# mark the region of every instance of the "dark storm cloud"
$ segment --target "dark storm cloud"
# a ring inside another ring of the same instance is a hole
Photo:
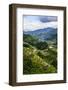
[[[48,22],[57,21],[57,16],[40,16],[39,18],[41,22],[44,22],[42,23]]]

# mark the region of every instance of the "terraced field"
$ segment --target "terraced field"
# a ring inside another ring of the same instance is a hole
[[[38,39],[29,35],[24,35],[24,39],[23,50],[23,74],[28,74],[26,75],[31,74],[37,74],[52,73],[57,73],[57,50],[56,45],[52,44],[53,43],[49,44],[50,43],[45,41],[43,42],[39,41]]]

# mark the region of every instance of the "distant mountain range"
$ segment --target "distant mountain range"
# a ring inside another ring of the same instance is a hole
[[[49,27],[49,28],[40,29],[32,31],[24,31],[24,34],[28,34],[36,37],[40,40],[42,41],[47,40],[54,40],[52,39],[57,40],[57,27],[56,29],[52,28]]]

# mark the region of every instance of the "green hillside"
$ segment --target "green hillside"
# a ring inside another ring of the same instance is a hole
[[[56,45],[55,46],[54,42],[50,44],[49,40],[48,42],[46,41],[43,42],[38,40],[37,37],[34,37],[30,35],[25,35],[24,33],[23,41],[24,39],[23,48],[23,74],[37,74],[52,73],[56,73],[57,71],[57,48],[55,47]]]

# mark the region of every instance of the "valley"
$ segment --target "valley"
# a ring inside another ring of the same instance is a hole
[[[44,29],[43,29],[32,31],[25,32],[24,30],[23,37],[23,74],[29,75],[30,74],[38,74],[57,73],[57,29],[50,28]]]

